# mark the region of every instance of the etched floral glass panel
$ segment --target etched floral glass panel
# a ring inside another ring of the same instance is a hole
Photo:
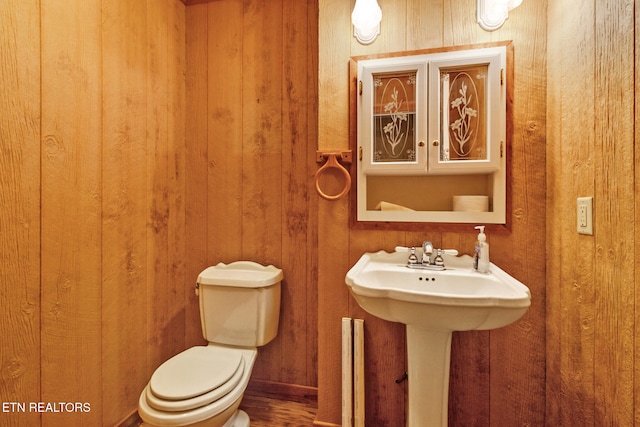
[[[404,71],[395,73],[373,74],[374,110],[372,163],[416,163],[416,157],[416,75],[417,71]]]
[[[439,157],[441,161],[487,160],[488,156],[486,97],[487,93],[487,77],[488,65],[471,65],[458,68],[441,68],[440,73],[440,110],[441,128]]]

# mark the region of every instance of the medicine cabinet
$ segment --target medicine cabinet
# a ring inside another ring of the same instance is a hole
[[[350,80],[353,86],[350,93],[352,150],[358,154],[352,172],[356,191],[352,191],[352,222],[356,225],[383,223],[464,223],[507,224],[507,160],[512,68],[512,46],[510,42],[476,47],[461,47],[352,58],[350,65]]]

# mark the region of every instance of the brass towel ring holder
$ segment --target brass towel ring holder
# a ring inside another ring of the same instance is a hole
[[[316,189],[319,195],[326,200],[333,201],[341,199],[349,192],[351,185],[351,177],[349,171],[338,162],[338,156],[343,163],[351,163],[351,151],[333,152],[324,152],[318,151],[316,160],[320,163],[326,159],[326,161],[316,173],[315,176],[315,183]],[[345,185],[341,192],[335,195],[329,195],[325,193],[320,189],[319,180],[320,175],[321,175],[331,168],[335,168],[339,170],[345,178]]]

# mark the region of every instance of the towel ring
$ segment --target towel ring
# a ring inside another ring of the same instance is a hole
[[[316,189],[320,197],[330,201],[334,201],[342,198],[349,192],[351,185],[351,177],[348,170],[338,163],[336,156],[341,154],[339,153],[322,153],[323,156],[327,156],[328,158],[327,162],[315,173],[315,183]],[[336,168],[345,176],[345,186],[339,194],[335,195],[328,195],[320,189],[319,178],[321,174],[332,168]]]

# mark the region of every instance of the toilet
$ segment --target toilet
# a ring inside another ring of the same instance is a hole
[[[249,415],[238,409],[249,380],[257,354],[257,347],[265,345],[276,337],[279,319],[282,271],[274,266],[265,266],[249,261],[239,261],[228,264],[220,263],[201,272],[196,283],[196,293],[199,298],[200,316],[204,338],[208,341],[208,345],[192,347],[176,355],[159,366],[142,392],[139,399],[138,412],[145,425],[160,426],[250,427]]]

